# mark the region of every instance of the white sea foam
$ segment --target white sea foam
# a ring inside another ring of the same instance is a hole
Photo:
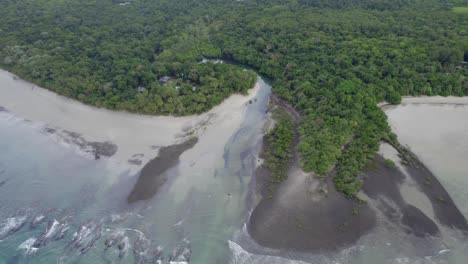
[[[31,238],[30,238],[25,241],[18,246],[18,250],[23,250],[27,255],[33,254],[37,252],[38,248],[34,247],[33,246],[33,245],[37,239],[33,237]]]
[[[229,248],[232,255],[231,264],[262,264],[266,263],[271,264],[307,264],[307,262],[292,260],[280,257],[275,256],[263,255],[259,255],[250,253],[245,250],[238,244],[232,241],[228,241]]]
[[[33,219],[32,223],[35,224],[35,225],[40,223],[45,219],[45,215],[43,214],[37,216]]]
[[[144,234],[144,233],[137,229],[127,228],[124,229],[124,230],[136,232],[137,233],[141,236],[145,237]]]
[[[133,214],[128,212],[127,213],[119,214],[114,213],[109,216],[109,219],[111,223],[116,223],[121,222],[125,220]]]
[[[44,235],[45,238],[52,238],[50,237],[57,235],[55,234],[59,231],[59,227],[62,225],[55,219],[54,218],[52,225],[48,229]]]
[[[23,226],[27,219],[27,216],[19,216],[15,217],[11,217],[7,219],[0,223],[0,239],[4,239],[5,238],[12,233],[15,232]]]

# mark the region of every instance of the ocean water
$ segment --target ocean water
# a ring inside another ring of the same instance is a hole
[[[107,162],[91,160],[78,154],[73,147],[60,144],[44,132],[42,124],[29,122],[4,112],[0,116],[0,183],[0,240],[0,263],[55,263],[60,256],[66,255],[61,246],[66,244],[80,224],[90,221],[100,222],[118,208],[114,201],[110,202],[112,183],[110,177],[114,179],[125,178],[125,172],[115,172],[111,170]],[[48,224],[52,219],[57,219],[63,227],[64,237],[60,239],[51,238],[48,244],[33,254],[29,254],[26,241],[43,235]],[[41,214],[45,216],[44,221],[39,221]],[[37,224],[30,224],[37,217]],[[23,249],[19,246],[23,244]]]

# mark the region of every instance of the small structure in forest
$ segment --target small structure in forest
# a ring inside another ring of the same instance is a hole
[[[137,89],[138,92],[141,93],[145,91],[147,89],[143,86],[139,86]]]
[[[466,61],[461,61],[459,65],[455,67],[456,70],[460,70],[466,67],[468,67],[468,62]]]
[[[120,6],[124,6],[129,5],[132,3],[130,2],[122,2],[120,3],[116,3]]]
[[[164,76],[159,79],[159,83],[162,85],[168,82],[168,81],[172,78],[168,76]]]

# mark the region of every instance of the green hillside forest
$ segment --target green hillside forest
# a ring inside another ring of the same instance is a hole
[[[398,105],[402,95],[468,95],[468,66],[461,61],[468,61],[468,18],[466,1],[413,0],[158,0],[0,0],[0,66],[23,78],[61,94],[95,106],[148,114],[187,115],[207,111],[233,93],[244,93],[253,86],[257,78],[253,71],[243,69],[236,64],[245,65],[271,80],[274,93],[294,106],[303,115],[299,128],[301,161],[304,169],[324,176],[334,168],[337,173],[334,179],[337,189],[350,197],[358,191],[362,183],[358,173],[375,154],[382,140],[393,141],[397,139],[390,131],[385,114],[376,104],[383,101]],[[233,63],[201,62],[204,58],[225,60]],[[166,75],[170,81],[159,82]]]

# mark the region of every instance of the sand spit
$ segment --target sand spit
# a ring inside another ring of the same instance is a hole
[[[404,174],[396,167],[390,167],[385,163],[385,159],[378,154],[374,159],[371,165],[364,169],[363,173],[366,177],[363,186],[363,192],[370,198],[366,199],[372,207],[382,215],[384,219],[381,219],[396,229],[419,237],[434,236],[438,236],[440,232],[438,226],[418,208],[412,205],[412,201],[405,201],[400,191],[400,187],[403,183],[405,179]]]
[[[84,142],[106,142],[117,145],[117,149],[113,159],[125,167],[132,166],[137,169],[150,160],[158,155],[159,148],[185,141],[188,134],[196,136],[205,132],[208,126],[212,127],[234,113],[238,113],[241,117],[245,111],[245,106],[257,93],[260,87],[258,83],[254,88],[249,91],[249,95],[245,96],[237,94],[231,96],[222,103],[206,113],[200,115],[183,117],[159,116],[147,116],[96,108],[62,96],[28,82],[19,79],[10,73],[0,69],[0,106],[17,116],[35,122],[41,123],[49,129],[55,129],[59,131],[66,131],[80,136]],[[221,133],[229,131],[218,131]]]
[[[430,170],[410,151],[402,146],[395,146],[394,149],[398,151],[398,157],[396,157],[388,150],[389,146],[384,144],[383,148],[386,151],[382,151],[387,158],[392,160],[397,166],[389,166],[380,155],[377,155],[372,165],[367,167],[363,173],[367,176],[363,188],[364,192],[373,199],[372,203],[383,209],[382,211],[393,224],[402,224],[404,230],[408,233],[423,237],[428,236],[436,236],[443,227],[453,228],[464,232],[468,232],[468,222],[458,208],[446,190]],[[412,191],[417,193],[417,195],[405,195],[403,191],[407,185],[413,185],[417,188],[412,188]]]
[[[429,169],[420,161],[417,158],[411,151],[404,149],[403,152],[408,164],[407,168],[414,181],[419,184],[420,191],[422,191],[430,200],[432,204],[436,219],[442,224],[468,233],[468,222],[455,204],[451,197],[442,185]]]

